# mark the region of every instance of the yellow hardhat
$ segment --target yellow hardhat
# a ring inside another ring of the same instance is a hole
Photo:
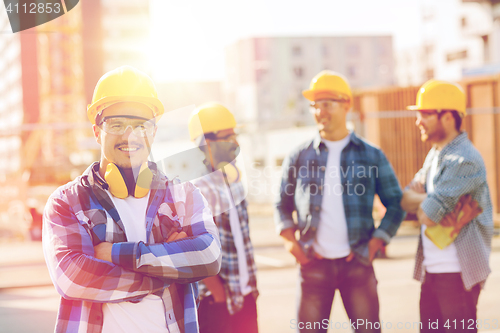
[[[155,117],[159,118],[164,112],[164,106],[158,98],[155,86],[151,78],[145,73],[130,66],[122,66],[107,73],[102,76],[96,85],[93,95],[92,102],[87,108],[87,115],[92,124],[95,124],[96,116],[104,109],[114,104],[121,102],[138,102],[146,105],[151,108]]]
[[[226,129],[235,128],[237,124],[233,114],[224,106],[215,102],[211,102],[203,104],[196,108],[190,117],[188,125],[190,136],[193,141],[198,137],[203,134],[220,131]]]
[[[429,80],[421,86],[417,94],[416,101],[416,105],[412,105],[407,107],[408,110],[437,110],[438,112],[442,110],[456,110],[462,118],[466,115],[466,99],[465,94],[460,86],[454,83],[445,81]]]
[[[333,99],[340,98],[348,101],[352,101],[352,95],[350,87],[345,77],[342,75],[336,72],[328,70],[323,70],[314,77],[311,81],[309,90],[305,90],[302,92],[305,98],[311,101],[314,101],[320,99],[335,98]]]

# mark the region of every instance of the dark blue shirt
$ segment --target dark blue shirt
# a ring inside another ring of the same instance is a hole
[[[340,173],[342,189],[342,194],[348,231],[349,242],[351,249],[361,261],[368,263],[368,241],[373,237],[378,237],[388,243],[395,234],[405,215],[400,203],[402,196],[402,191],[392,167],[381,150],[351,132],[348,144],[341,152]],[[312,247],[319,222],[322,205],[327,203],[323,203],[324,181],[328,156],[328,150],[318,133],[314,139],[298,147],[284,160],[282,169],[283,173],[279,195],[276,205],[275,219],[277,230],[280,234],[284,229],[292,228],[300,230],[300,238],[299,242],[306,254],[310,257],[314,255]],[[387,209],[379,227],[375,228],[372,213],[375,194],[379,196],[382,203]],[[292,216],[292,212],[296,212],[296,220]]]

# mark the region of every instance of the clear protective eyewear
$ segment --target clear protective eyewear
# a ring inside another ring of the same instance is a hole
[[[122,135],[126,132],[129,127],[132,129],[132,132],[135,136],[140,137],[152,136],[154,132],[156,126],[155,119],[146,119],[141,117],[129,116],[111,116],[103,118],[103,119],[98,126],[105,132],[109,134],[116,135]]]
[[[309,111],[313,114],[319,113],[321,111],[319,110],[331,111],[335,108],[334,107],[340,103],[346,102],[346,100],[342,99],[332,99],[330,100],[326,100],[315,102],[311,102],[310,105]]]

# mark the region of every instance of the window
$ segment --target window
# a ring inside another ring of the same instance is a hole
[[[432,69],[427,69],[425,72],[426,81],[427,80],[429,80],[434,78],[434,70]]]
[[[295,67],[293,70],[296,77],[300,78],[303,77],[303,68],[301,67]]]
[[[349,78],[356,78],[357,70],[356,66],[349,66],[348,69],[348,74]]]
[[[264,159],[262,159],[258,158],[260,159],[255,159],[254,162],[254,166],[258,168],[263,168],[265,165]]]
[[[466,59],[467,57],[467,50],[462,50],[464,51],[461,51],[450,53],[447,54],[447,61],[450,62],[456,60],[462,59]]]

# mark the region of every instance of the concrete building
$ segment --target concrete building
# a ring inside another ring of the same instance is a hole
[[[27,204],[41,210],[49,192],[41,190],[41,187],[57,186],[70,180],[72,170],[75,166],[71,161],[71,155],[78,150],[78,143],[86,134],[79,126],[85,118],[85,104],[83,96],[83,80],[81,38],[81,12],[79,5],[67,14],[34,28],[14,34],[10,30],[5,12],[0,13],[0,24],[2,31],[0,41],[2,52],[0,56],[0,100],[0,189],[0,230],[21,228],[30,222],[25,216]],[[10,222],[4,228],[1,224],[5,221]]]
[[[254,130],[285,128],[292,126],[303,126],[313,124],[308,109],[309,102],[302,96],[302,90],[308,88],[311,78],[323,69],[330,69],[344,74],[353,88],[390,85],[394,84],[392,36],[347,36],[345,37],[284,37],[252,38],[238,41],[226,48],[226,77],[224,83],[224,88],[227,104],[235,112],[238,119]]]
[[[20,151],[21,147],[21,134],[18,130],[15,134],[11,130],[14,128],[19,128],[23,122],[23,96],[21,54],[21,34],[8,33],[11,29],[6,11],[0,11],[0,31],[5,32],[0,35],[0,48],[2,51],[0,54],[0,71],[1,75],[0,82],[0,122],[0,183],[5,182],[11,174],[18,171],[20,167],[21,161]]]
[[[272,202],[277,192],[282,161],[291,149],[312,137],[316,131],[313,118],[309,111],[309,101],[303,97],[302,91],[308,88],[312,78],[322,70],[328,69],[336,71],[345,75],[353,89],[380,86],[389,86],[394,84],[394,69],[392,36],[349,36],[335,37],[283,37],[253,38],[241,40],[226,48],[226,75],[223,89],[227,106],[234,112],[239,123],[243,124],[239,139],[248,181],[248,197],[251,201]],[[349,127],[362,133],[362,126],[355,126],[358,114],[351,111]]]
[[[421,24],[421,40],[417,46],[396,52],[396,76],[397,84],[401,86],[419,85],[431,78],[458,81],[468,72],[490,64],[500,62],[500,20],[494,21],[496,11],[500,15],[499,7],[492,4],[498,1],[444,0],[439,1],[423,0],[421,4],[420,20]]]
[[[83,45],[85,76],[85,94],[87,102],[91,100],[94,87],[96,83],[103,74],[122,65],[131,65],[149,74],[151,69],[146,53],[150,32],[149,9],[149,1],[125,0],[95,0],[91,1],[80,1],[83,19]]]

